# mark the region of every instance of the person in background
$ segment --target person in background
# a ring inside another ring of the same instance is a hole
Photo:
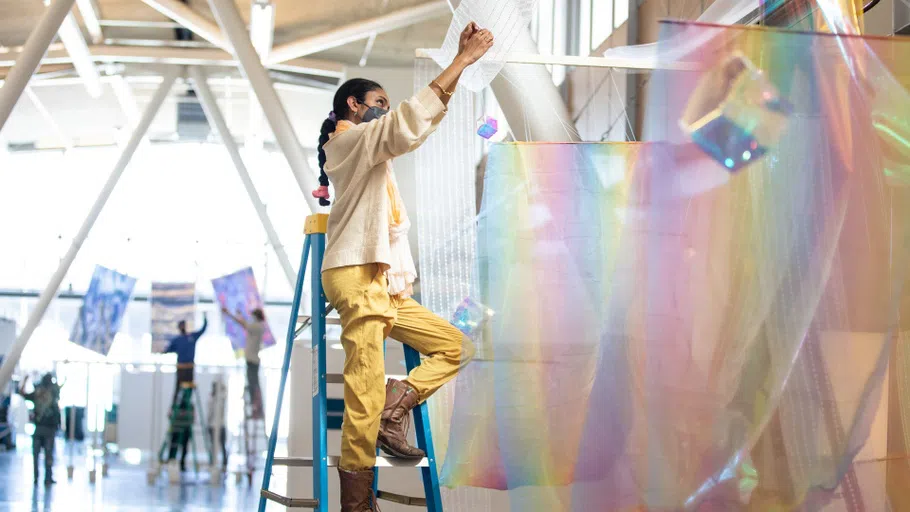
[[[43,449],[45,466],[44,485],[49,486],[55,484],[52,473],[54,460],[56,434],[61,424],[61,415],[59,405],[60,390],[63,386],[56,383],[52,374],[46,373],[31,393],[26,393],[24,389],[28,379],[24,378],[18,392],[24,399],[33,402],[32,420],[35,426],[33,437],[34,479],[34,484],[37,485],[39,481],[39,455]]]
[[[194,365],[196,346],[198,340],[207,328],[207,316],[203,315],[204,320],[202,328],[196,332],[188,333],[186,321],[181,320],[178,324],[178,328],[181,334],[171,340],[164,353],[177,353],[177,369],[176,376],[177,380],[172,401],[172,407],[176,402],[179,391],[183,385],[187,386],[191,386],[194,381]]]
[[[244,328],[246,335],[244,350],[247,374],[247,382],[252,403],[253,417],[259,419],[264,418],[259,375],[260,359],[259,355],[266,326],[264,311],[260,308],[255,308],[250,313],[250,321],[245,320],[241,312],[237,310],[236,314],[231,314],[225,306],[221,311]]]
[[[327,299],[339,313],[342,326],[341,340],[345,354],[344,375],[344,413],[339,467],[341,512],[369,512],[377,510],[373,488],[376,446],[395,458],[421,459],[426,453],[408,443],[409,412],[450,380],[474,355],[473,343],[456,328],[412,299],[416,270],[408,243],[409,220],[392,169],[391,161],[418,148],[440,124],[463,70],[477,61],[494,45],[493,34],[471,22],[460,36],[458,52],[450,66],[414,96],[393,110],[387,92],[375,81],[357,78],[345,82],[334,95],[333,110],[322,126],[319,141],[320,184],[333,184],[336,197],[328,218],[327,241],[321,277]],[[385,378],[383,341],[387,336],[407,344],[427,356],[403,381]],[[327,201],[328,191],[321,188],[314,193]]]

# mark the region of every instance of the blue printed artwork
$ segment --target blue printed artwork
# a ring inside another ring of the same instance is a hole
[[[104,355],[108,354],[116,334],[119,330],[134,287],[136,283],[136,279],[98,265],[92,277],[91,282],[70,337],[71,341],[84,347]]]
[[[264,308],[252,269],[248,267],[236,272],[213,280],[212,282],[216,298],[219,304],[233,313],[240,311],[248,321],[250,317],[250,311],[256,308]],[[246,335],[244,328],[236,322],[229,318],[225,318],[225,331],[235,351],[244,348]],[[275,344],[275,339],[268,325],[266,317],[266,329],[263,335],[263,347],[268,347]]]
[[[195,283],[152,283],[150,300],[151,312],[151,322],[152,352],[159,353],[165,350],[170,340],[180,334],[176,324],[182,320],[187,322],[188,330],[192,331],[194,327],[193,323],[195,315]]]

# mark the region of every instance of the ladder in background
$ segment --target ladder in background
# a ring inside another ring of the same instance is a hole
[[[343,383],[342,374],[326,374],[326,329],[328,306],[324,295],[320,276],[325,248],[325,237],[328,214],[315,214],[307,217],[305,227],[305,240],[295,288],[275,412],[265,465],[258,512],[265,512],[267,500],[292,508],[310,508],[322,512],[328,512],[328,467],[337,467],[340,457],[327,455],[327,432],[329,428],[340,429],[344,406],[342,399],[327,399],[327,383]],[[297,334],[308,325],[312,331],[313,370],[312,423],[314,458],[292,457],[275,458],[275,453],[280,415],[289,369],[293,344]],[[414,409],[415,430],[418,447],[425,451],[428,456],[417,461],[378,456],[375,469],[374,490],[378,484],[378,468],[383,467],[420,467],[425,493],[425,498],[410,497],[377,490],[377,498],[408,505],[425,506],[429,512],[443,512],[435,457],[427,407],[424,402]],[[294,498],[281,496],[269,490],[273,465],[293,467],[313,467],[314,498]],[[311,289],[313,317],[299,316],[300,303],[307,262],[311,259],[312,268]],[[408,372],[420,364],[420,354],[408,346],[404,346],[405,360]]]
[[[187,447],[192,450],[194,469],[198,475],[199,466],[196,448],[196,437],[193,433],[195,419],[198,418],[203,438],[203,445],[209,455],[210,463],[213,455],[206,426],[202,414],[202,405],[193,383],[182,383],[176,399],[172,407],[169,423],[169,427],[159,453],[159,464],[165,464],[170,462],[170,454],[182,450],[181,446],[184,439],[188,440]],[[165,453],[169,455],[165,461]],[[176,441],[177,447],[172,446]],[[192,402],[195,396],[195,404]]]
[[[243,444],[245,459],[243,469],[237,473],[238,483],[244,473],[247,477],[250,486],[252,484],[252,479],[258,457],[259,449],[259,439],[266,439],[264,415],[264,409],[257,411],[254,405],[254,399],[251,395],[248,383],[244,389],[244,417],[242,426]]]

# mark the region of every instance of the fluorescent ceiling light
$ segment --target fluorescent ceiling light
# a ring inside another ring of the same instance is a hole
[[[273,44],[274,24],[274,7],[270,2],[254,1],[251,8],[250,29],[250,34],[252,45],[263,60],[271,50]]]

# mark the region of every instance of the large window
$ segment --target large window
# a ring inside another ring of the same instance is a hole
[[[567,38],[568,0],[539,0],[537,8],[531,25],[532,35],[536,39],[538,50],[541,55],[555,55],[559,56],[566,55],[567,49]],[[559,86],[565,79],[566,71],[564,66],[547,66],[552,74],[554,83]]]
[[[617,28],[628,20],[630,7],[630,0],[580,0],[579,20],[580,24],[578,34],[580,39],[579,44],[580,53],[584,56],[600,46],[613,32]]]

